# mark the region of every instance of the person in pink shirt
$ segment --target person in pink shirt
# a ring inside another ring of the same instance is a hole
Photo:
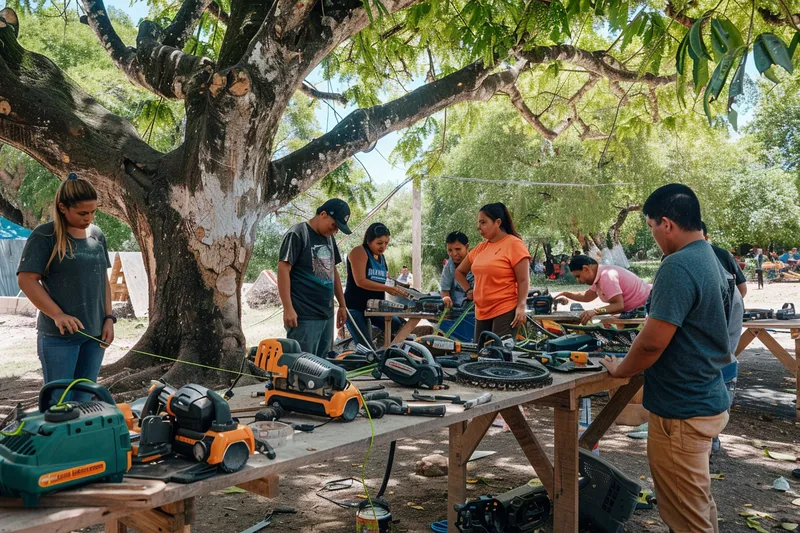
[[[582,302],[590,302],[598,298],[608,305],[595,309],[583,312],[580,318],[581,324],[585,324],[597,315],[602,314],[613,314],[632,311],[644,305],[650,293],[652,286],[644,281],[633,273],[621,267],[609,265],[600,265],[593,259],[585,255],[573,256],[570,262],[569,269],[578,282],[591,286],[589,290],[581,293],[565,292],[556,295],[556,300],[560,303],[566,303],[566,299]]]

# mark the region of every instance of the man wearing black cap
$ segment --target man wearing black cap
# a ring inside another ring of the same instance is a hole
[[[324,357],[331,349],[334,329],[333,308],[333,296],[339,302],[339,308],[336,323],[337,328],[344,326],[347,318],[345,300],[339,275],[335,266],[342,261],[333,236],[340,230],[347,234],[352,233],[347,224],[350,216],[350,209],[347,203],[340,199],[330,199],[317,209],[316,214],[310,221],[297,224],[291,227],[284,236],[280,251],[278,270],[278,285],[287,337],[298,341],[303,351]]]

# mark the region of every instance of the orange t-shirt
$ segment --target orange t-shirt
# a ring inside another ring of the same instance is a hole
[[[474,299],[476,310],[476,318],[480,320],[487,320],[503,314],[515,309],[518,297],[516,277],[513,269],[522,259],[530,259],[530,253],[522,240],[512,235],[509,235],[494,243],[484,241],[470,251],[468,256],[475,281],[474,292]]]

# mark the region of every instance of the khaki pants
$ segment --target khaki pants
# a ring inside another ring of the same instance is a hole
[[[727,411],[710,417],[697,417],[684,420],[662,418],[650,412],[649,416],[647,454],[654,483],[659,513],[662,519],[673,533],[718,533],[716,505],[711,494],[709,460],[712,438],[717,436],[727,424],[729,417]]]

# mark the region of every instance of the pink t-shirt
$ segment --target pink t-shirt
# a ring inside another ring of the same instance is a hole
[[[609,265],[598,265],[597,277],[590,289],[595,292],[602,301],[608,303],[613,297],[622,294],[624,302],[624,311],[627,312],[645,305],[647,299],[652,288],[651,284],[646,283],[633,273],[621,267]]]

